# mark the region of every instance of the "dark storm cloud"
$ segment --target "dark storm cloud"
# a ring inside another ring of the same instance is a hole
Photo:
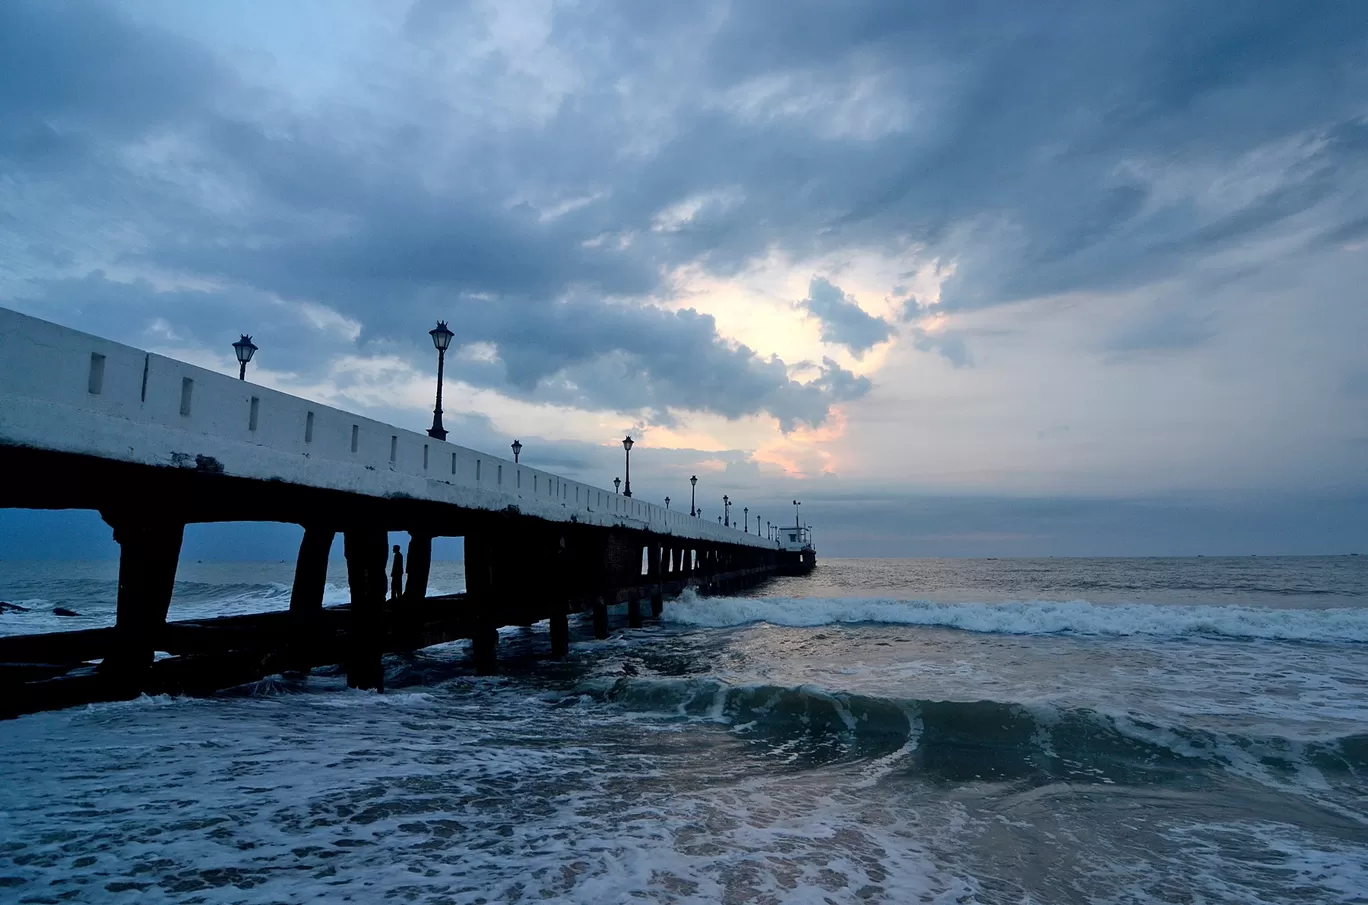
[[[156,126],[181,121],[194,106],[201,104],[222,75],[212,58],[191,43],[168,34],[137,29],[112,10],[98,4],[17,0],[0,4],[0,109],[5,113],[0,125],[8,136],[52,135],[89,130],[105,140],[139,137]]]
[[[29,288],[11,297],[75,306],[92,287],[50,280],[79,254],[106,253],[108,266],[171,273],[221,287],[180,301],[166,317],[189,334],[220,337],[244,298],[323,303],[360,323],[363,342],[420,340],[434,316],[449,317],[463,341],[492,343],[499,362],[467,367],[467,379],[515,394],[594,407],[645,408],[665,422],[672,407],[739,415],[767,411],[787,426],[820,422],[831,403],[862,394],[869,385],[829,363],[813,381],[795,381],[784,363],[725,341],[707,316],[641,305],[642,297],[665,293],[664,274],[687,262],[725,276],[774,249],[801,258],[853,246],[902,252],[912,245],[957,265],[940,301],[947,310],[1048,294],[1122,289],[1173,275],[1207,252],[1235,247],[1305,217],[1324,243],[1354,241],[1368,212],[1363,107],[1368,8],[1361,4],[1143,3],[796,3],[593,5],[558,9],[546,45],[524,60],[466,52],[488,27],[468,6],[423,2],[408,11],[405,43],[390,49],[412,67],[374,71],[364,96],[308,106],[241,79],[210,49],[123,18],[107,6],[19,1],[0,4],[0,154],[12,179],[1,226]],[[821,288],[805,302],[829,340],[860,352],[887,337],[888,326]],[[1180,186],[1184,170],[1247,173],[1247,186],[1213,202]],[[964,365],[972,360],[961,336],[913,332],[914,342]],[[530,80],[525,71],[559,55],[571,72]],[[663,223],[660,212],[681,204],[694,214]],[[454,84],[445,71],[455,61],[468,65]]]
[[[855,356],[860,357],[875,345],[888,340],[891,335],[891,329],[887,322],[865,312],[839,288],[824,278],[816,277],[810,281],[808,297],[798,303],[799,307],[820,322],[822,341],[846,346]]]

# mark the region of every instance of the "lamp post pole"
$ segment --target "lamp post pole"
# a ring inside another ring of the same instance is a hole
[[[695,475],[690,478],[691,488],[691,508],[690,513],[691,517],[697,517],[697,510],[695,502],[696,498],[696,492],[697,476]]]
[[[246,334],[242,334],[240,340],[232,344],[235,350],[235,354],[240,364],[239,380],[245,380],[245,371],[247,363],[251,360],[255,352],[258,348],[252,341],[252,337]]]
[[[749,528],[748,507],[743,507],[743,521],[744,529],[745,533],[749,533]]]
[[[729,517],[729,511],[730,501],[728,496],[725,494],[723,498],[724,506],[723,524],[728,527],[730,526]]]
[[[632,497],[630,485],[630,452],[634,442],[629,434],[622,440],[625,453],[625,485],[623,495],[627,497]]]
[[[445,440],[447,433],[442,424],[442,394],[444,374],[444,356],[454,334],[447,327],[446,322],[439,321],[436,328],[429,332],[439,356],[436,397],[433,425],[428,431],[430,437],[440,440]]]

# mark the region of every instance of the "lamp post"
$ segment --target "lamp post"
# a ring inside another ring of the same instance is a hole
[[[729,519],[729,511],[730,501],[728,495],[723,495],[724,509],[724,513],[723,522],[724,526],[730,526]]]
[[[744,529],[745,533],[749,533],[748,507],[743,507],[743,521]]]
[[[666,509],[669,510],[670,506],[671,498],[667,495],[664,500]]]
[[[436,328],[429,332],[439,356],[436,397],[433,425],[428,431],[430,437],[440,440],[445,440],[447,433],[442,424],[442,391],[444,371],[444,356],[454,334],[448,329],[445,321],[439,321]]]
[[[511,448],[514,455],[515,463],[518,464],[520,452],[523,446],[516,438],[511,445]]]
[[[691,517],[697,517],[697,511],[695,503],[696,497],[696,485],[698,480],[696,474],[690,478],[691,490],[691,509],[690,513]]]
[[[622,442],[625,453],[625,485],[623,495],[630,498],[632,495],[630,487],[630,452],[634,444],[632,439],[629,434]]]
[[[240,340],[232,344],[235,350],[236,357],[240,364],[239,380],[245,380],[245,371],[247,363],[251,360],[255,352],[258,348],[252,341],[252,336],[243,333]]]
[[[620,493],[621,478],[615,477],[613,481],[615,488],[615,493]]]

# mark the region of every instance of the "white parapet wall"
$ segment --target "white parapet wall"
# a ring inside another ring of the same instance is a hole
[[[647,530],[693,539],[775,548],[760,537],[473,450],[48,322],[0,307],[0,444],[88,456],[142,465],[212,470],[236,477],[280,481],[383,498],[410,497],[495,512],[515,507],[522,513],[552,520]]]

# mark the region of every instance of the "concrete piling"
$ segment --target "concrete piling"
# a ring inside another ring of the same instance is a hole
[[[313,614],[322,610],[330,551],[336,533],[333,529],[306,525],[299,548],[290,602],[290,612],[298,614]]]
[[[569,652],[569,635],[568,612],[562,603],[549,617],[549,624],[551,643],[551,654],[553,658],[560,659],[566,657]]]
[[[478,675],[491,675],[497,672],[497,659],[498,631],[492,624],[483,621],[473,629],[471,641],[473,664]]]
[[[465,555],[467,592],[466,603],[472,616],[471,647],[472,661],[477,674],[486,675],[496,672],[498,642],[496,609],[508,606],[506,596],[511,590],[511,571],[506,560],[511,553],[508,544],[502,542],[500,526],[492,524],[465,536]]]
[[[662,545],[658,542],[652,542],[649,548],[649,582],[651,590],[650,601],[652,618],[659,618],[663,611],[664,579],[662,562],[664,551]]]
[[[607,639],[609,635],[609,624],[607,606],[605,600],[601,597],[597,597],[592,606],[592,619],[595,638],[601,640]]]
[[[101,672],[134,681],[151,666],[159,637],[166,623],[183,538],[184,522],[174,519],[150,517],[135,518],[127,514],[113,515],[101,513],[114,530],[114,540],[120,544],[116,623],[113,648],[101,664]]]
[[[329,556],[336,533],[333,529],[310,525],[305,527],[298,554],[290,603],[290,636],[287,663],[304,669],[312,662],[319,620],[322,613]]]
[[[383,673],[382,658],[385,647],[384,609],[387,587],[386,565],[388,560],[388,541],[386,531],[378,528],[360,528],[344,530],[344,545],[352,603],[346,667],[348,686],[383,691]]]
[[[433,537],[429,534],[410,532],[410,539],[406,560],[407,584],[403,594],[405,603],[411,605],[426,599],[431,566]]]

